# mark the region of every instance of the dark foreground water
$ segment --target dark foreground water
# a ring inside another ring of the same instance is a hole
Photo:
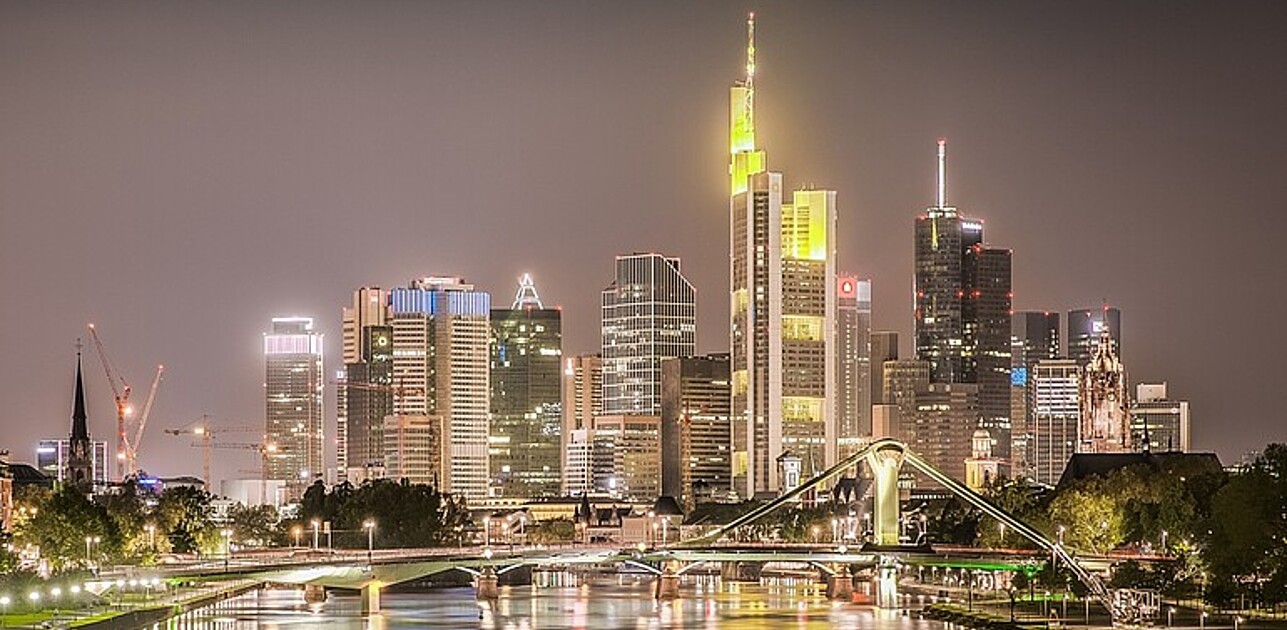
[[[324,604],[305,604],[301,590],[267,590],[230,600],[214,608],[195,612],[161,626],[182,629],[384,629],[423,628],[552,629],[755,628],[911,630],[950,630],[943,624],[849,603],[827,601],[818,584],[791,580],[761,584],[722,584],[712,578],[684,580],[678,601],[658,602],[652,598],[649,579],[626,576],[600,578],[581,585],[503,587],[499,601],[477,602],[472,588],[442,588],[421,592],[385,593],[380,614],[363,616],[358,597],[332,594]]]

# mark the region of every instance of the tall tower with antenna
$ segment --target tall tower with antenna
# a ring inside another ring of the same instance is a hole
[[[833,405],[836,389],[836,322],[835,191],[807,188],[797,190],[784,202],[783,174],[767,171],[765,152],[757,145],[755,99],[755,15],[748,16],[745,77],[733,84],[730,94],[730,328],[734,490],[742,497],[771,495],[792,489],[778,469],[778,457],[788,453],[800,459],[804,479],[836,460],[837,428]]]

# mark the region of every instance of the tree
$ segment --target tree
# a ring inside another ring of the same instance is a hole
[[[210,514],[211,495],[205,491],[190,487],[174,487],[166,490],[160,497],[154,512],[158,532],[163,532],[175,552],[211,554],[217,552],[221,546],[221,538]]]
[[[565,519],[555,519],[544,521],[528,531],[527,538],[530,543],[541,545],[551,545],[568,543],[573,541],[575,537],[575,527],[572,521]]]
[[[237,504],[229,512],[229,524],[232,531],[232,540],[238,544],[254,547],[276,546],[283,543],[285,539],[283,531],[278,528],[279,517],[276,508],[270,505],[248,506]]]
[[[116,557],[120,549],[120,537],[115,523],[104,508],[93,503],[69,484],[50,494],[35,492],[22,498],[24,508],[35,509],[35,515],[16,525],[14,535],[15,544],[36,546],[56,571],[85,565],[91,561],[86,555],[86,537],[95,537],[100,541],[90,549],[94,556]]]
[[[1255,596],[1252,585],[1265,584],[1259,593],[1266,603],[1272,604],[1287,600],[1283,585],[1287,577],[1287,519],[1282,515],[1287,514],[1287,445],[1274,444],[1267,447],[1264,453],[1243,470],[1231,476],[1212,501],[1211,532],[1204,551],[1210,570],[1208,597],[1215,602],[1226,603],[1247,595]]]

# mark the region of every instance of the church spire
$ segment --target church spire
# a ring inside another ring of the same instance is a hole
[[[88,440],[87,417],[81,363],[81,354],[78,343],[76,377],[75,387],[72,430],[70,437],[73,441],[81,439]]]

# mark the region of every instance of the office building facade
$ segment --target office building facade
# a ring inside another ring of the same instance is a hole
[[[676,498],[683,505],[691,507],[698,499],[695,487],[705,496],[727,497],[732,489],[732,473],[730,362],[727,353],[707,356],[665,359],[662,364],[662,390],[663,396],[661,420],[662,495]]]
[[[290,499],[302,496],[303,489],[325,474],[323,397],[324,389],[323,335],[313,329],[313,319],[304,317],[273,317],[271,332],[264,334],[266,433],[267,443],[274,446],[276,452],[265,457],[265,478],[284,481]]]
[[[1030,455],[1028,463],[1028,473],[1031,479],[1044,485],[1053,486],[1057,483],[1069,459],[1077,452],[1079,423],[1081,418],[1081,399],[1080,395],[1081,369],[1076,360],[1062,359],[1049,359],[1036,362],[1030,377],[1033,400],[1033,415],[1030,424]]]
[[[837,429],[834,415],[837,354],[835,333],[836,291],[835,244],[836,192],[827,190],[806,189],[794,191],[789,203],[784,201],[782,173],[766,171],[765,152],[757,147],[754,108],[754,19],[748,20],[747,74],[730,91],[730,286],[732,389],[734,432],[734,478],[737,491],[742,497],[777,494],[787,489],[779,478],[778,457],[788,451],[801,459],[805,478],[836,460]]]
[[[1131,426],[1131,442],[1136,452],[1190,452],[1190,418],[1188,401],[1169,399],[1168,394],[1168,384],[1163,383],[1141,383],[1136,385],[1136,394],[1129,410]]]
[[[491,335],[490,350],[490,432],[489,456],[493,495],[527,497],[559,495],[561,482],[562,364],[562,312],[558,309],[544,307],[530,276],[525,274],[510,309],[492,309],[490,316]]]
[[[1105,305],[1101,308],[1094,308],[1070,310],[1067,314],[1067,333],[1065,337],[1067,346],[1064,356],[1077,362],[1083,367],[1090,363],[1102,335],[1106,332],[1110,337],[1114,354],[1121,358],[1121,313],[1119,309]]]
[[[605,415],[659,415],[661,406],[661,361],[666,358],[695,355],[696,317],[696,291],[681,272],[679,259],[654,253],[641,253],[616,257],[613,282],[601,292],[601,332],[603,375],[602,405]]]
[[[842,274],[837,280],[837,352],[835,409],[833,413],[836,420],[838,457],[843,458],[857,451],[871,435],[871,318],[871,285],[869,280]]]
[[[1010,391],[1011,413],[1011,464],[1016,477],[1029,475],[1028,464],[1031,455],[1031,423],[1033,419],[1035,402],[1031,385],[1033,371],[1037,362],[1060,358],[1060,314],[1038,311],[1014,312],[1012,317],[1011,336],[1011,387]]]

